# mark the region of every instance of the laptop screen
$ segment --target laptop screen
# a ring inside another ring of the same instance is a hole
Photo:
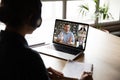
[[[89,25],[84,23],[75,22],[71,21],[63,20],[56,19],[55,24],[53,38],[53,43],[61,44],[67,46],[72,47],[85,49],[87,38],[88,31]]]

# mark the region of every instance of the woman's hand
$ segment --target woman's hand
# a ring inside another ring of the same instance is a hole
[[[90,72],[83,72],[82,77],[81,75],[81,80],[93,80],[92,73]]]
[[[59,80],[65,76],[60,72],[50,67],[46,70],[48,70],[49,77],[53,80]]]
[[[78,79],[64,77],[63,73],[60,72],[50,67],[46,70],[48,70],[49,78],[50,76],[51,80],[76,80]],[[90,72],[83,72],[83,73],[80,80],[93,80],[92,75],[92,73]]]

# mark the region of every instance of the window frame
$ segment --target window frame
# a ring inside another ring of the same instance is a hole
[[[63,8],[62,15],[62,19],[66,19],[67,15],[67,1],[81,1],[79,0],[41,0],[44,1],[63,1]],[[119,14],[119,20],[117,21],[120,21],[120,11]],[[100,5],[100,0],[99,3]],[[117,20],[112,20],[115,21]]]

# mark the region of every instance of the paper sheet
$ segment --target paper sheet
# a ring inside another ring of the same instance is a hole
[[[73,61],[68,61],[65,66],[62,72],[63,72],[64,76],[67,77],[80,79],[81,78],[81,74],[85,71],[90,72],[92,71],[92,64],[84,63],[77,62]]]

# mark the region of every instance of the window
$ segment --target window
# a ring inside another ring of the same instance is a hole
[[[112,15],[114,19],[110,19],[113,21],[113,20],[118,21],[119,20],[120,12],[120,7],[119,6],[120,0],[100,0],[100,6],[103,6],[104,4],[105,3],[109,5],[109,11]]]
[[[72,19],[80,21],[93,21],[93,17],[95,16],[92,15],[94,8],[94,6],[95,4],[89,0],[80,0],[78,1],[67,1],[67,19]],[[91,11],[88,11],[90,12],[85,15],[86,16],[82,16],[81,12],[80,14],[80,6],[83,4],[87,4],[87,5],[91,6]],[[90,4],[88,4],[88,3],[89,3]]]
[[[45,20],[49,20],[58,18],[62,18],[62,7],[63,9],[62,5],[62,1],[43,1],[42,4],[42,19]]]
[[[90,22],[94,22],[95,18],[95,15],[93,15],[95,10],[95,4],[93,0],[68,0],[67,3],[67,19],[73,19],[71,20],[75,19],[74,20],[82,21],[85,22],[83,21],[87,22],[86,21]],[[120,12],[119,3],[120,1],[118,0],[100,0],[99,5],[99,6],[103,6],[105,4],[103,3],[108,4],[109,8],[109,13],[111,13],[111,14],[113,18],[114,19],[110,18],[105,20],[101,19],[100,18],[100,22],[102,22],[106,21],[104,22],[109,21],[118,21],[120,17]],[[80,5],[82,5],[83,4],[87,4],[89,8],[89,10],[84,17],[83,15],[82,17],[82,13],[80,13]]]

